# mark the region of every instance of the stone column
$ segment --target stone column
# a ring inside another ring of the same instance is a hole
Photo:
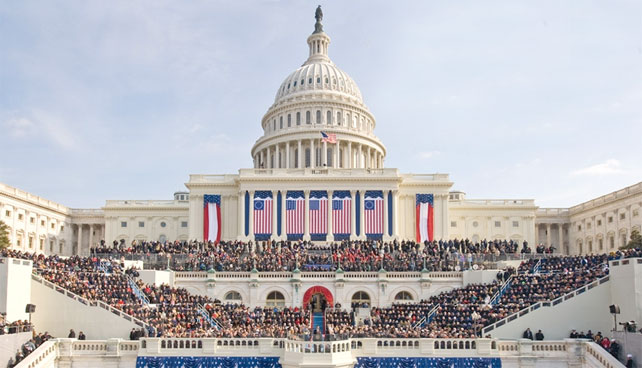
[[[275,168],[281,168],[280,161],[280,155],[279,144],[276,144],[275,147],[275,159],[274,157],[275,163]]]
[[[259,168],[267,168],[267,166],[265,156],[265,150],[261,150],[260,153],[260,161]]]
[[[281,194],[281,210],[282,208],[281,215],[281,239],[286,240],[287,240],[286,227],[286,197],[287,191],[282,191]]]
[[[335,145],[335,151],[333,157],[334,157],[333,164],[333,168],[339,168],[340,166],[340,144],[338,140],[337,139],[337,143]]]
[[[321,154],[322,154],[321,163],[322,167],[327,168],[328,164],[327,166],[327,142],[325,141],[323,141],[323,146]]]
[[[286,151],[285,162],[285,168],[288,169],[290,168],[290,142],[288,141],[286,142],[286,146],[285,153]]]
[[[373,165],[372,164],[371,149],[368,145],[367,149],[367,153],[366,168],[372,168]]]
[[[75,255],[81,255],[82,253],[82,224],[77,224],[78,233],[77,236],[77,243],[78,241],[77,251]]]
[[[563,241],[563,224],[558,224],[558,252],[562,253],[564,252]]]
[[[360,217],[359,215],[360,221],[359,220],[360,228],[360,238],[362,239],[366,239],[365,228],[364,209],[364,205],[365,191],[360,191]]]
[[[253,225],[254,221],[254,213],[253,215],[254,209],[254,190],[250,190],[249,193],[249,215],[248,219],[249,223],[249,229],[248,238],[253,240],[254,238],[254,229]]]
[[[266,161],[265,168],[273,168],[273,166],[271,164],[271,156],[270,147],[267,147],[266,150]]]
[[[333,193],[332,189],[327,191],[328,197],[328,204],[327,209],[328,207],[327,216],[327,241],[331,242],[334,241],[333,229],[332,202]]]
[[[94,226],[95,225],[91,224],[89,226],[89,243],[88,248],[89,246],[89,253],[93,245],[93,238]]]
[[[316,154],[314,144],[314,139],[310,139],[310,166],[311,168],[315,168],[316,166]]]
[[[351,169],[353,166],[353,161],[352,150],[351,148],[352,144],[351,142],[347,142],[347,160],[344,164],[345,167]]]
[[[399,233],[398,224],[398,219],[401,214],[400,210],[399,201],[399,191],[394,189],[393,194],[393,223],[392,236],[393,238],[397,238]]]
[[[356,231],[355,233],[356,225],[356,204],[355,195],[356,191],[351,189],[350,193],[351,197],[351,217],[350,236],[350,240],[355,240],[356,238]]]
[[[535,226],[535,246],[539,245],[539,224],[536,223]]]
[[[278,218],[277,205],[278,195],[277,197],[278,191],[273,191],[272,194],[272,226],[271,238],[274,239],[278,239],[277,230]]]
[[[245,236],[244,229],[245,231],[244,224],[244,212],[243,214],[244,206],[245,194],[243,191],[239,191],[237,199],[237,239],[241,239]]]
[[[363,168],[362,163],[362,145],[361,142],[358,146],[357,153],[357,161],[355,167],[358,168]]]
[[[389,214],[388,196],[389,190],[384,190],[383,193],[383,202],[384,206],[383,221],[384,222],[383,227],[383,239],[385,240],[389,239],[389,228],[388,224],[389,220]]]
[[[304,212],[304,231],[303,240],[310,240],[309,223],[309,205],[310,191],[305,189],[304,194],[305,201]]]
[[[301,140],[297,140],[298,148],[297,154],[298,158],[298,163],[297,168],[300,168],[305,167],[305,166],[302,159],[303,155],[302,154],[302,144]]]
[[[546,246],[550,246],[551,244],[551,234],[550,229],[551,231],[551,226],[550,224],[546,224],[546,229],[547,235],[546,233],[547,238],[547,242]]]

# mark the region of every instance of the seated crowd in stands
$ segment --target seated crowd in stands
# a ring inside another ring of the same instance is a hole
[[[32,259],[35,271],[46,279],[86,299],[107,303],[147,323],[151,327],[139,333],[138,337],[153,336],[194,337],[205,336],[228,337],[285,337],[293,335],[314,337],[316,331],[311,331],[310,309],[266,307],[251,308],[240,304],[224,304],[205,296],[190,294],[185,288],[149,285],[134,279],[136,271],[126,269],[119,259],[106,260],[95,257],[71,257],[47,256],[3,249],[0,256]],[[481,329],[537,302],[552,300],[608,274],[607,259],[612,256],[599,256],[552,257],[536,261],[525,261],[519,268],[519,272],[509,269],[502,271],[495,282],[488,284],[474,284],[444,292],[418,302],[400,303],[384,308],[371,308],[369,316],[357,320],[353,311],[333,309],[326,316],[326,334],[360,337],[397,337],[468,338],[480,335]],[[634,253],[623,253],[618,256],[624,257]],[[353,246],[346,246],[345,250],[351,251]],[[412,246],[405,251],[412,252]]]
[[[164,255],[173,255],[169,265],[175,270],[202,271],[210,270],[221,271],[292,271],[298,268],[303,271],[335,271],[340,268],[345,271],[377,271],[382,267],[389,271],[420,271],[425,268],[430,271],[462,270],[471,267],[486,256],[497,256],[520,253],[531,253],[527,243],[520,245],[516,242],[503,240],[473,242],[467,239],[418,243],[413,241],[400,241],[384,242],[371,240],[367,241],[344,241],[322,246],[303,241],[283,241],[243,242],[235,241],[214,243],[190,241],[158,242],[134,241],[128,246],[121,242],[114,242],[111,247],[103,245],[92,249],[92,254],[111,257],[136,255],[141,256]],[[156,266],[164,268],[168,265],[163,261]]]

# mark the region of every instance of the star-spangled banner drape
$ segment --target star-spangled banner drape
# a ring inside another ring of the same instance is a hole
[[[269,238],[272,234],[273,204],[273,195],[271,191],[256,191],[254,195],[253,207],[254,223],[253,221],[254,230],[254,234],[257,239],[264,240]]]
[[[383,200],[383,191],[366,191],[364,197],[364,207],[363,211],[364,215],[365,235],[369,237],[380,237],[383,233],[383,221],[384,217],[383,210],[384,205]]]
[[[384,358],[376,357],[358,357],[354,368],[501,368],[502,364],[500,358],[448,358],[440,358],[434,357],[428,358],[410,357],[388,357]]]
[[[310,236],[316,239],[312,240],[325,240],[325,236],[327,235],[328,199],[327,191],[311,191],[309,201],[309,216]]]
[[[433,241],[434,227],[434,198],[433,194],[416,194],[416,234],[417,242]]]
[[[204,195],[204,234],[203,238],[206,242],[208,241],[219,242],[221,237],[221,199],[220,195],[208,195]]]
[[[350,191],[333,191],[332,208],[333,232],[336,240],[342,240],[349,236],[351,232],[351,205],[352,201]]]
[[[286,234],[289,240],[301,240],[304,232],[304,222],[305,200],[303,191],[287,191],[286,196],[286,208],[285,212],[286,216]]]

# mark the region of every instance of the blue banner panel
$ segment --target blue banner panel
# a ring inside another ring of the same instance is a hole
[[[501,358],[423,358],[417,357],[407,358],[401,357],[389,358],[367,357],[359,357],[353,368],[501,368]]]
[[[136,363],[136,368],[228,368],[281,368],[281,364],[278,361],[280,357],[191,357],[185,356],[163,357],[156,357],[138,356]]]

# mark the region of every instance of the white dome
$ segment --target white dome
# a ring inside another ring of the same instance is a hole
[[[330,62],[311,62],[303,65],[288,76],[281,85],[276,93],[275,104],[281,100],[295,94],[309,92],[332,91],[347,94],[355,98],[361,103],[363,103],[361,92],[352,78],[346,73]]]

